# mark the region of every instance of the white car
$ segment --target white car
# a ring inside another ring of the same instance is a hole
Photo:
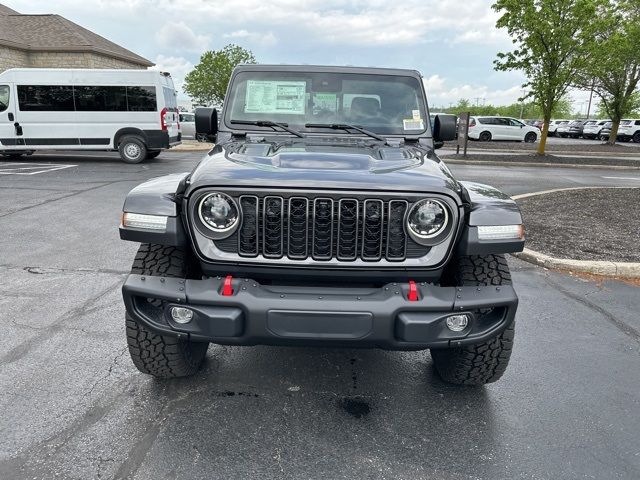
[[[626,119],[621,121],[618,130],[617,134],[617,138],[623,141],[627,141],[632,140],[637,143],[640,143],[640,119]]]
[[[61,69],[19,68],[0,72],[0,155],[12,158],[42,150],[87,150],[118,151],[122,160],[127,163],[136,163],[158,156],[161,151],[179,144],[181,139],[176,92],[171,76],[167,73],[149,70],[85,69]]]
[[[179,114],[179,119],[181,127],[182,137],[184,139],[195,139],[195,114],[193,113],[183,112]]]
[[[551,136],[555,136],[560,125],[568,125],[569,121],[570,120],[558,119],[556,120],[551,120],[549,124],[548,135]]]
[[[530,143],[536,142],[540,133],[539,128],[527,125],[521,121],[510,117],[488,116],[470,116],[468,138],[482,141],[499,140],[507,140],[524,141]]]
[[[611,120],[588,120],[584,125],[582,134],[583,138],[588,139],[598,139],[600,135],[602,129],[605,124]]]

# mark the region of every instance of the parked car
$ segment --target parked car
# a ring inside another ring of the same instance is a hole
[[[195,139],[195,113],[183,112],[179,114],[179,118],[181,127],[182,137],[184,139]]]
[[[602,127],[599,134],[598,139],[602,141],[607,141],[609,137],[609,135],[611,131],[612,126],[612,122],[611,121],[607,121]]]
[[[7,99],[0,104],[0,154],[14,158],[41,150],[117,150],[125,163],[137,163],[157,156],[163,150],[179,144],[181,140],[176,94],[171,76],[167,73],[148,70],[53,69],[24,68],[6,70],[0,74],[0,98]]]
[[[569,132],[570,124],[573,120],[569,120],[567,121],[562,123],[557,126],[556,132],[557,136],[559,136],[563,138],[565,138],[569,136]]]
[[[623,141],[627,141],[632,140],[637,143],[640,143],[640,119],[629,119],[621,121],[618,129],[617,138]]]
[[[555,136],[557,133],[558,128],[562,125],[568,124],[570,120],[551,120],[549,124],[548,135],[551,136]]]
[[[583,130],[583,138],[588,139],[595,139],[599,138],[600,133],[603,127],[609,120],[590,120],[585,122]]]
[[[120,238],[142,243],[122,289],[126,312],[126,335],[131,357],[138,370],[161,378],[193,375],[202,364],[209,344],[362,347],[401,350],[431,349],[432,362],[441,378],[453,384],[479,385],[496,381],[506,370],[512,348],[517,298],[504,254],[524,249],[523,221],[517,205],[509,196],[487,185],[457,180],[434,152],[435,144],[455,138],[455,115],[437,115],[431,128],[422,76],[413,70],[343,67],[240,65],[233,70],[223,111],[196,109],[197,133],[216,139],[216,145],[192,171],[152,179],[133,189],[125,199]]]
[[[576,139],[581,137],[583,132],[583,128],[586,120],[577,119],[579,120],[574,120],[568,123],[567,136],[571,137]]]
[[[544,121],[542,120],[535,120],[533,124],[531,124],[540,130],[542,130],[544,123]]]
[[[470,118],[468,137],[472,139],[483,141],[498,140],[514,140],[532,143],[536,141],[539,135],[539,130],[535,127],[527,125],[519,120],[509,117],[487,116],[474,116]]]

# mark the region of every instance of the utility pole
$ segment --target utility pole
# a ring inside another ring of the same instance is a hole
[[[590,116],[590,112],[592,103],[592,99],[595,85],[595,77],[592,82],[592,83],[589,100],[587,114],[586,116],[587,120],[588,120]]]

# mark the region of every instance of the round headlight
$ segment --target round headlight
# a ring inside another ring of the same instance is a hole
[[[221,193],[212,193],[205,196],[201,201],[199,207],[199,213],[200,219],[205,226],[216,233],[224,233],[233,229],[237,224],[239,219],[238,210],[235,203],[232,198],[225,194]]]
[[[448,210],[440,201],[433,199],[425,199],[416,203],[411,209],[408,216],[407,222],[409,230],[416,236],[421,239],[427,239],[435,237],[444,230],[448,223]]]

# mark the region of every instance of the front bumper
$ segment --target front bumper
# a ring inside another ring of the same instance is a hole
[[[122,288],[127,312],[135,321],[160,334],[230,345],[315,345],[376,347],[395,350],[411,350],[429,348],[443,348],[483,342],[498,335],[513,321],[518,302],[515,291],[511,286],[439,287],[428,284],[418,284],[418,301],[409,301],[409,285],[392,283],[380,288],[352,288],[289,286],[264,286],[250,279],[234,278],[232,282],[233,294],[223,296],[223,278],[188,280],[130,274]],[[473,319],[463,332],[452,332],[446,326],[446,317],[455,313],[469,313]],[[194,318],[188,324],[177,324],[168,312],[172,306],[188,307],[194,311]],[[149,302],[158,299],[163,302]]]

